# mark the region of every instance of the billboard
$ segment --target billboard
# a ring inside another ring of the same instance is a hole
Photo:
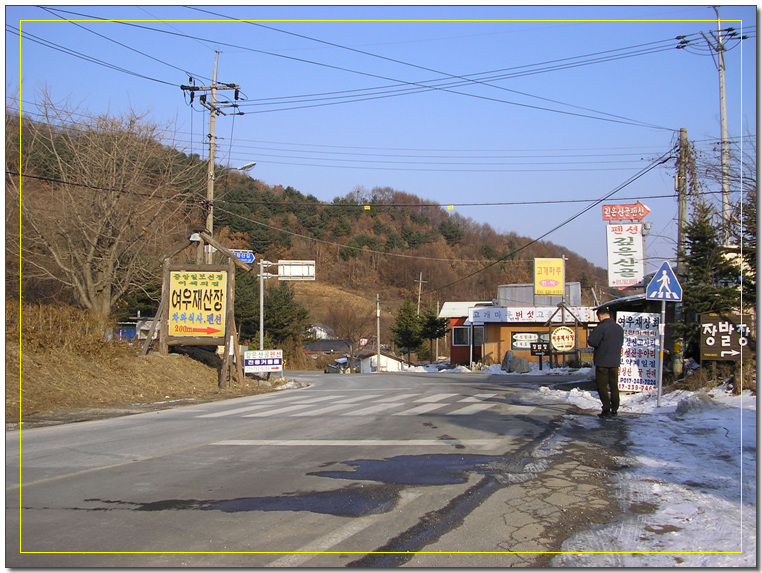
[[[169,296],[168,335],[182,337],[202,337],[217,338],[224,336],[225,330],[227,271],[192,271],[177,270],[170,271],[169,284],[170,292]]]
[[[563,296],[564,292],[565,279],[564,274],[564,258],[534,258],[534,295],[548,295]]]

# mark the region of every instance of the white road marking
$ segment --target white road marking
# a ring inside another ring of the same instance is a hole
[[[306,402],[305,398],[301,396],[291,396],[287,399],[283,399],[276,401],[269,401],[266,403],[260,403],[255,405],[238,408],[237,409],[227,410],[210,414],[206,414],[196,417],[203,418],[213,418],[233,415],[265,408],[271,408],[279,406],[285,403],[296,402],[303,404]],[[310,398],[308,400],[310,404],[338,398],[344,398],[343,394],[338,396],[333,396]]]
[[[292,414],[292,416],[301,417],[317,416],[339,410],[344,410],[347,408],[347,404],[335,404],[337,405],[328,406],[314,410],[310,410],[305,412],[300,412]]]
[[[360,416],[379,413],[380,412],[398,407],[406,405],[403,403],[399,403],[396,402],[392,403],[383,403],[373,406],[366,408],[349,412],[342,414],[344,416]]]
[[[413,394],[408,394],[396,395],[392,397],[379,400],[377,401],[380,403],[396,401],[404,400],[420,395],[417,393]]]
[[[366,439],[346,440],[336,439],[314,440],[280,440],[276,439],[268,440],[241,439],[235,440],[224,440],[212,443],[211,446],[245,446],[256,447],[260,446],[271,447],[314,447],[319,446],[340,447],[391,447],[400,446],[409,447],[413,446],[420,447],[445,446],[459,445],[483,449],[495,449],[503,440],[486,438],[484,439],[467,439],[463,440],[451,439],[411,439],[403,440]]]
[[[337,403],[346,404],[350,404],[352,403],[370,399],[380,396],[378,395],[367,395],[365,396],[360,396],[343,400],[338,401]]]
[[[304,409],[312,407],[312,404],[298,404],[296,405],[288,406],[271,410],[249,414],[242,417],[266,417],[273,416]]]
[[[449,397],[455,396],[459,394],[453,393],[444,393],[440,394],[437,394],[418,399],[416,402],[435,402],[440,401]]]
[[[480,402],[486,400],[495,396],[495,393],[491,393],[489,394],[480,394],[472,396],[459,400],[459,402]]]
[[[477,403],[465,407],[451,412],[447,415],[469,415],[483,411],[493,407],[497,404],[494,403]]]
[[[317,553],[325,552],[370,526],[384,519],[384,516],[372,515],[359,518],[350,519],[349,523],[297,549],[294,553],[290,553],[266,565],[268,567],[295,567],[311,559]],[[395,509],[399,509],[419,497],[422,493],[412,492],[402,492]]]
[[[417,415],[438,409],[444,408],[449,405],[446,403],[428,403],[430,404],[425,404],[400,412],[393,414],[397,416],[413,415]]]

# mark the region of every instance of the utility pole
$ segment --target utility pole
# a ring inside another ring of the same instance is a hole
[[[199,97],[199,103],[210,111],[209,130],[208,138],[209,142],[207,188],[206,207],[207,211],[206,222],[206,230],[210,236],[213,236],[213,213],[215,166],[214,160],[215,154],[215,120],[217,115],[227,115],[221,109],[225,107],[238,107],[237,103],[225,103],[218,106],[217,99],[217,90],[234,90],[236,102],[239,98],[240,85],[232,84],[218,84],[217,75],[219,56],[219,51],[216,52],[211,86],[180,85],[182,90],[190,92],[190,103],[194,102],[195,92],[199,91],[208,92],[210,96],[208,102],[206,92]],[[212,264],[212,245],[206,245],[206,264]],[[231,115],[243,115],[243,112],[236,112]],[[193,83],[193,78],[188,79]]]
[[[729,181],[729,146],[727,130],[727,120],[725,74],[723,30],[722,31],[719,10],[716,6],[712,8],[716,11],[718,31],[716,36],[713,35],[714,43],[702,31],[701,33],[708,44],[713,53],[717,51],[717,60],[713,59],[718,70],[719,76],[720,106],[721,136],[721,161],[722,183],[722,202],[723,236],[724,244],[729,246],[731,224],[730,220]]]
[[[685,271],[685,261],[687,213],[688,171],[689,148],[688,147],[687,128],[681,128],[680,132],[679,155],[679,167],[676,188],[678,195],[678,226],[677,249],[677,278],[684,285]],[[674,349],[672,365],[672,371],[676,380],[683,375],[683,362],[684,354],[683,349],[684,341],[681,337],[674,340]],[[685,319],[685,314],[681,320]]]
[[[208,136],[209,140],[208,165],[207,194],[207,206],[206,229],[209,235],[213,238],[213,219],[215,163],[215,121],[217,113],[216,107],[217,81],[217,75],[219,55],[219,51],[215,51],[215,59],[209,105],[210,113],[209,123],[210,123]],[[206,260],[206,264],[212,264],[212,246],[207,244]]]
[[[417,316],[421,315],[420,314],[420,305],[421,293],[422,285],[423,283],[427,283],[429,281],[424,281],[422,278],[422,272],[420,272],[419,280],[413,281],[418,283],[419,285],[418,297],[417,312]]]
[[[380,307],[380,298],[378,293],[376,299],[376,327],[377,349],[377,368],[376,372],[379,373],[381,372],[381,361],[380,338],[380,320],[381,316]]]
[[[678,226],[677,249],[677,277],[682,281],[685,275],[685,232],[687,221],[687,173],[688,151],[687,128],[681,128],[680,133],[679,154],[680,158],[676,189],[678,196]]]

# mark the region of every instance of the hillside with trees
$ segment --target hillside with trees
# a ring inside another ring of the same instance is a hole
[[[6,282],[8,295],[30,302],[64,302],[89,310],[105,319],[151,314],[159,302],[161,257],[196,230],[203,229],[206,215],[206,161],[179,152],[173,144],[171,126],[159,126],[139,116],[85,118],[44,99],[39,114],[46,122],[6,113]],[[447,210],[434,201],[390,188],[359,189],[326,203],[288,186],[268,185],[247,175],[219,166],[214,203],[214,236],[229,248],[250,249],[264,259],[316,260],[317,282],[335,293],[350,292],[372,302],[379,293],[387,313],[393,313],[407,296],[418,296],[421,276],[425,282],[421,298],[424,308],[449,300],[492,300],[499,284],[531,282],[534,257],[567,257],[567,280],[582,282],[584,300],[593,303],[590,288],[605,289],[605,271],[560,245],[502,232]],[[243,335],[253,339],[258,326],[258,291],[255,277],[240,271],[236,317]],[[328,320],[329,299],[301,297],[312,320]],[[273,296],[287,297],[301,293],[301,286],[273,288]],[[190,248],[174,257],[175,263],[195,260]],[[302,323],[308,316],[298,313]]]

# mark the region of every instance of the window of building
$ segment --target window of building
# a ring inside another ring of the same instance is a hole
[[[452,328],[452,346],[469,346],[470,342],[470,335],[471,327],[461,326]],[[474,326],[473,329],[474,346],[481,346],[485,341],[484,326]]]

